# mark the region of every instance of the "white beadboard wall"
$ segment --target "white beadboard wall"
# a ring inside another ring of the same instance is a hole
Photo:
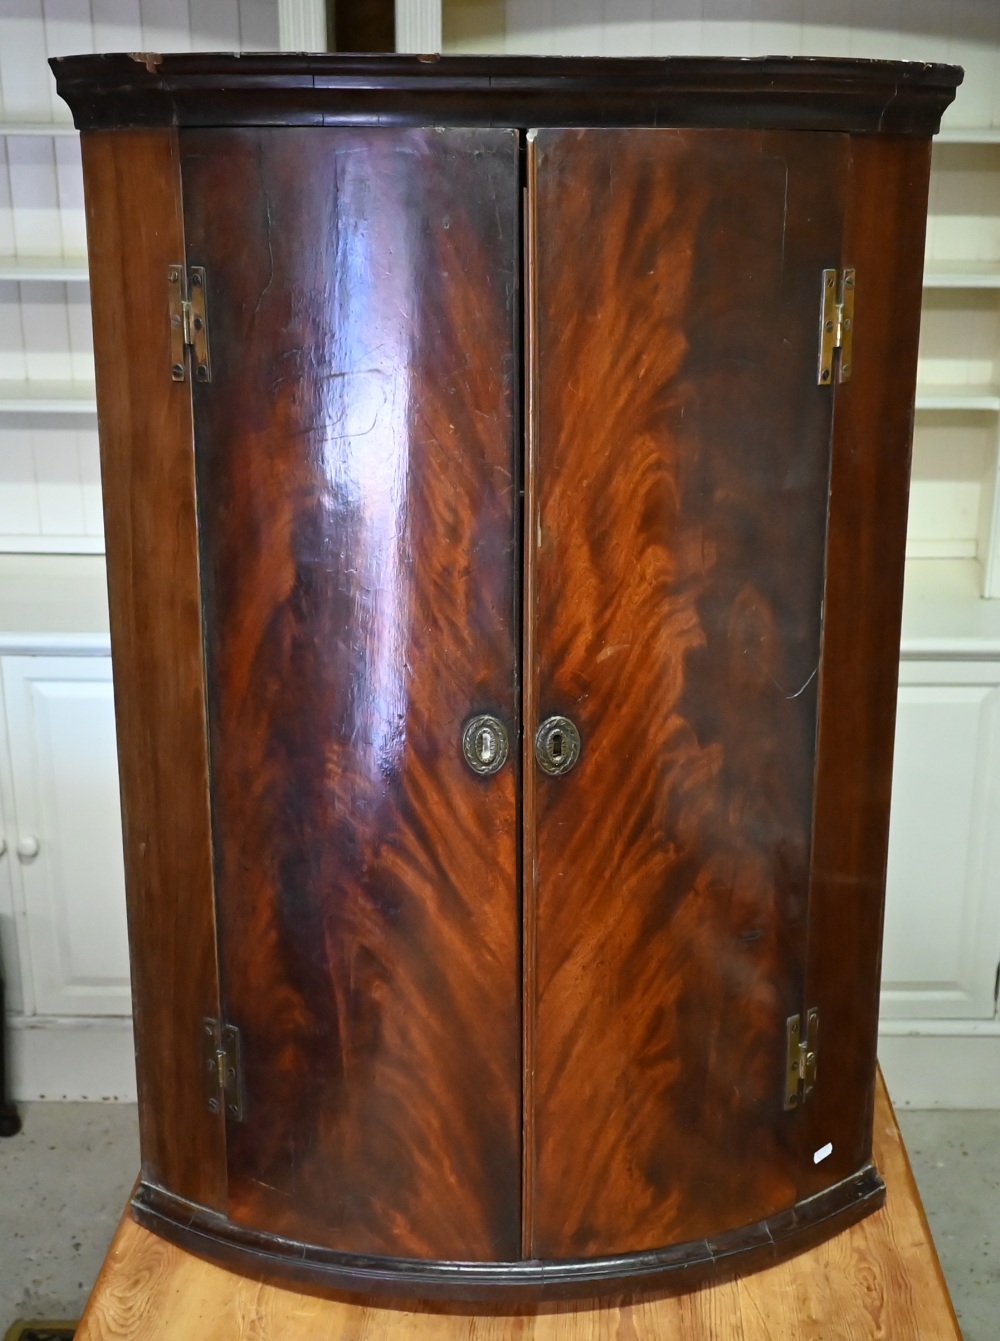
[[[739,55],[794,54],[953,61],[967,69],[960,104],[949,113],[950,122],[979,126],[1000,125],[1000,4],[995,0],[771,0],[444,0],[443,46],[446,51],[486,51],[531,54],[628,55]]]
[[[970,127],[983,143],[938,142],[934,149],[926,270],[943,272],[925,294],[908,545],[909,557],[971,560],[978,564],[985,593],[1000,597],[1000,443],[997,414],[1000,409],[1000,106],[1000,0],[717,0],[444,0],[444,50],[540,54],[666,55],[671,54],[737,55],[794,54],[947,61],[964,66],[966,78],[944,120],[945,132],[957,136]],[[961,288],[953,280],[957,268],[993,272],[985,285]]]
[[[66,282],[19,277],[65,264],[73,275],[85,274],[86,243],[79,142],[46,63],[49,56],[96,51],[276,50],[279,45],[277,0],[0,0],[0,125],[6,133],[0,137],[0,551],[101,552],[103,545],[96,422],[93,411],[93,366],[88,284],[79,277]],[[57,133],[38,133],[52,122]]]
[[[852,56],[897,60],[949,60],[966,68],[960,103],[948,112],[949,121],[968,126],[1000,126],[1000,4],[993,0],[825,0],[444,0],[444,51],[505,51],[520,55],[653,56],[740,56],[763,55]]]
[[[0,121],[71,122],[67,106],[58,98],[46,62],[50,56],[99,51],[278,50],[278,0],[2,0],[0,7]]]
[[[19,134],[0,137],[0,550],[101,550],[96,444],[87,285],[77,278],[65,283],[18,277],[18,269],[62,262],[82,266],[85,244],[79,153],[75,134]],[[945,126],[1000,128],[1000,0],[769,0],[444,0],[444,50],[626,54],[731,54],[798,53],[948,60],[963,64],[968,74]],[[67,128],[69,112],[57,98],[45,62],[47,55],[88,50],[276,49],[279,44],[279,0],[0,0],[0,123],[31,126],[54,121]],[[924,413],[917,423],[910,535],[913,556],[994,560],[1000,584],[996,425],[980,411],[959,406]],[[927,251],[930,260],[979,258],[1000,267],[1000,145],[938,144]],[[920,381],[925,388],[975,392],[1000,385],[1000,288],[973,293],[944,288],[927,296]],[[15,412],[26,396],[36,402],[32,414]]]

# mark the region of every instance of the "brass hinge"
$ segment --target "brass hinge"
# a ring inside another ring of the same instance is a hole
[[[814,1088],[817,1070],[817,1049],[819,1013],[817,1009],[810,1009],[806,1015],[805,1038],[802,1037],[802,1021],[799,1015],[790,1016],[787,1021],[787,1060],[784,1109],[788,1110],[796,1108],[806,1101]]]
[[[168,299],[169,309],[171,374],[174,381],[182,382],[186,380],[187,350],[191,350],[195,379],[200,382],[211,381],[206,292],[206,275],[203,267],[185,267],[179,264],[168,266]]]
[[[205,1053],[207,1104],[211,1113],[221,1113],[224,1108],[227,1115],[237,1121],[242,1120],[244,1108],[240,1037],[238,1028],[206,1017],[203,1022],[203,1038]]]
[[[852,371],[852,350],[854,325],[855,269],[849,268],[844,270],[838,293],[838,273],[834,268],[822,271],[822,285],[818,381],[820,385],[830,385],[834,380],[834,350],[840,349],[838,381],[843,382],[849,379]]]

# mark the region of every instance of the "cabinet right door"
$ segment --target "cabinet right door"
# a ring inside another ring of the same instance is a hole
[[[540,131],[529,139],[529,352],[531,368],[525,621],[526,1249],[543,1259],[623,1253],[700,1239],[771,1216],[797,1201],[797,1114],[783,1109],[787,1019],[803,1009],[833,391],[816,383],[821,272],[840,266],[847,136],[822,133],[652,129]],[[534,765],[532,733],[551,714],[571,718],[583,742],[573,771],[552,777]]]

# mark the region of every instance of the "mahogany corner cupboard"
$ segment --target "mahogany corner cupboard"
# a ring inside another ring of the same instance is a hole
[[[143,1168],[133,1213],[169,1238],[249,1273],[355,1290],[511,1300],[695,1280],[776,1260],[844,1227],[880,1204],[885,1191],[871,1158],[877,1000],[908,481],[930,140],[962,74],[952,66],[792,58],[621,60],[147,54],[75,57],[52,62],[83,136],[135,1005]]]

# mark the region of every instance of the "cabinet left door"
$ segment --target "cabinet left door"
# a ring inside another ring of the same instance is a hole
[[[499,771],[478,773],[463,758],[463,730],[475,715],[493,715],[517,741],[517,377],[519,187],[517,134],[510,130],[298,128],[183,132],[180,146],[188,266],[205,270],[212,379],[193,383],[206,646],[212,806],[223,1019],[241,1034],[243,1117],[227,1119],[228,1216],[241,1226],[337,1250],[409,1258],[499,1260],[519,1253],[521,1077],[516,748]]]
[[[33,998],[34,1013],[48,1015],[128,1015],[130,1011],[129,969],[111,663],[107,657],[12,656],[3,658],[2,673],[10,755],[15,824],[8,838],[23,896],[26,943],[21,946],[26,993]]]

